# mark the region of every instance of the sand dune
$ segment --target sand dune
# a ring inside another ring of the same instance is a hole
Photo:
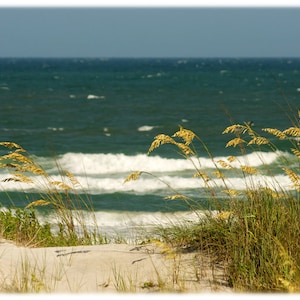
[[[126,292],[130,293],[165,292],[194,292],[198,293],[223,292],[231,292],[230,288],[226,286],[222,269],[215,268],[213,272],[209,266],[209,259],[196,253],[175,254],[167,251],[160,246],[155,244],[137,246],[125,244],[109,244],[89,246],[34,248],[21,247],[2,239],[0,245],[0,285],[2,293],[30,292],[37,293],[109,293]]]

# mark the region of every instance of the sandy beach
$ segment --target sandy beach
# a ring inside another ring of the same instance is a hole
[[[114,244],[109,244],[90,246],[35,248],[18,246],[11,242],[4,240],[0,240],[0,284],[2,293],[22,293],[26,292],[37,293],[135,293],[161,292],[212,293],[229,293],[233,291],[227,286],[222,269],[214,267],[213,272],[209,265],[209,259],[196,253],[174,254],[157,244],[142,245]]]

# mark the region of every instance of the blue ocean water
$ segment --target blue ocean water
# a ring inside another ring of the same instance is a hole
[[[300,101],[300,59],[289,58],[275,59],[81,59],[8,59],[0,59],[0,121],[1,141],[13,141],[23,146],[38,163],[55,179],[61,180],[57,167],[72,172],[84,188],[77,193],[85,193],[91,199],[101,225],[116,224],[127,215],[144,222],[148,217],[155,216],[160,220],[176,213],[188,213],[189,209],[180,200],[166,201],[164,197],[173,193],[166,185],[156,178],[144,175],[136,182],[123,183],[128,174],[137,170],[149,172],[159,177],[179,191],[205,202],[207,196],[203,182],[192,177],[194,170],[193,165],[181,157],[176,149],[167,144],[147,156],[148,148],[157,134],[163,133],[171,135],[178,130],[180,125],[192,130],[201,138],[211,153],[217,160],[240,154],[238,149],[224,147],[232,135],[222,135],[222,131],[229,125],[249,121],[254,121],[253,129],[261,133],[260,129],[266,127],[285,129],[295,123]],[[12,204],[23,207],[38,197],[40,192],[38,187],[21,183],[2,181],[10,175],[3,168],[0,172],[1,187],[0,202],[5,208]],[[261,152],[249,149],[246,158],[250,165],[260,168],[266,163],[273,167],[274,173],[282,184],[288,186],[288,178],[280,173],[279,158],[293,159],[289,153],[290,145],[280,141],[280,151],[274,154],[264,147]],[[205,173],[214,168],[208,154],[200,145],[198,149],[200,167]],[[228,174],[230,188],[245,189],[245,182],[241,177]],[[256,180],[260,184],[272,179],[265,174]],[[224,186],[220,178],[214,183],[221,191]],[[3,147],[1,154],[8,150]]]

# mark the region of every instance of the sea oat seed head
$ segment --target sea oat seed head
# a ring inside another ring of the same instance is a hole
[[[60,181],[53,181],[49,182],[49,183],[58,187],[65,190],[71,190],[71,187],[68,185]]]
[[[154,140],[151,145],[148,151],[148,154],[161,145],[170,143],[171,144],[176,144],[175,140],[169,136],[164,134],[158,134],[154,139]]]
[[[277,137],[281,140],[285,139],[286,137],[286,135],[281,131],[277,129],[269,128],[263,128],[262,130],[267,132]]]
[[[176,195],[166,196],[165,199],[168,200],[174,200],[179,199],[188,200],[188,197],[185,196],[180,194],[174,194]]]
[[[234,125],[228,126],[222,133],[222,134],[233,133],[239,135],[245,133],[248,129],[248,127],[244,125],[236,124]]]
[[[123,183],[130,182],[128,181],[133,181],[137,180],[142,173],[141,171],[135,171],[133,172],[125,179]]]
[[[267,138],[261,137],[254,137],[253,139],[249,141],[247,145],[250,145],[255,144],[259,146],[263,144],[269,144],[269,140]]]
[[[218,171],[213,172],[213,174],[218,178],[225,178],[225,176],[222,172]]]
[[[242,171],[251,175],[258,174],[259,174],[259,172],[256,168],[248,166],[241,165],[241,167]]]
[[[230,162],[232,162],[236,161],[237,158],[234,156],[230,156],[226,159]]]
[[[181,126],[179,126],[180,130],[176,132],[176,133],[171,136],[174,137],[178,137],[182,138],[185,142],[186,145],[189,145],[193,140],[195,136],[194,132],[193,132],[190,130],[186,129]]]
[[[29,208],[33,206],[35,207],[38,206],[45,206],[51,204],[51,202],[41,199],[39,200],[37,200],[28,204],[25,208]]]
[[[293,171],[291,170],[286,168],[282,168],[288,176],[289,178],[292,182],[293,183],[292,187],[298,189],[296,190],[300,190],[300,176]]]
[[[300,151],[298,149],[292,148],[291,149],[291,150],[295,156],[299,159],[300,159]]]
[[[210,177],[205,173],[198,171],[200,172],[198,172],[193,175],[193,179],[194,178],[200,177],[206,182],[210,181]]]
[[[225,147],[229,147],[231,146],[235,147],[240,144],[245,143],[246,143],[246,141],[238,137],[236,138],[235,138],[231,140],[227,143]]]
[[[223,160],[218,160],[217,162],[222,168],[227,169],[232,169],[232,166]]]
[[[183,155],[190,156],[188,155],[193,155],[195,154],[191,148],[187,145],[182,143],[176,143],[177,147],[185,154]]]
[[[291,127],[283,131],[283,133],[294,137],[300,137],[300,128],[298,127]]]
[[[235,197],[241,195],[241,192],[237,190],[230,189],[226,189],[226,190],[221,191],[232,197]]]
[[[13,142],[0,142],[0,146],[1,145],[8,148],[12,149],[13,148],[17,148],[18,150],[19,151],[26,152],[21,146]]]

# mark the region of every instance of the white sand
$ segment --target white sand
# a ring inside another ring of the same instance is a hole
[[[153,245],[136,246],[123,244],[110,244],[91,246],[36,248],[20,247],[5,240],[0,240],[0,292],[5,293],[28,292],[39,293],[89,293],[108,292],[112,293],[121,292],[135,293],[140,292],[198,292],[202,293],[219,292],[232,292],[230,288],[226,287],[222,269],[215,268],[213,272],[208,265],[208,259],[195,253],[176,255],[165,253],[161,246]]]

